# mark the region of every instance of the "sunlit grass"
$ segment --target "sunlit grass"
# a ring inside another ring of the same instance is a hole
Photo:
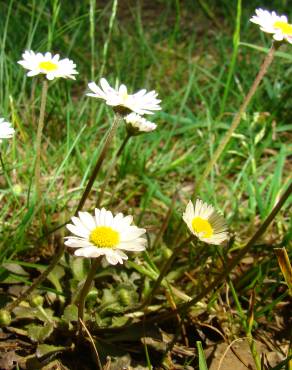
[[[144,87],[148,90],[156,89],[162,101],[162,110],[149,118],[159,126],[154,132],[130,139],[118,160],[104,194],[102,205],[117,213],[133,214],[136,225],[147,228],[150,245],[146,255],[128,263],[126,271],[138,271],[142,280],[135,288],[129,304],[133,307],[146,299],[171,249],[181,244],[188,233],[184,224],[180,235],[176,234],[184,209],[213,154],[226,133],[270,46],[270,40],[247,21],[254,10],[224,1],[220,9],[211,9],[223,25],[219,30],[212,15],[190,3],[184,7],[174,0],[157,6],[159,11],[147,5],[142,9],[138,3],[129,8],[111,1],[103,8],[93,1],[77,3],[75,7],[56,1],[51,3],[32,1],[27,4],[11,1],[4,5],[6,17],[0,19],[1,36],[0,81],[1,115],[13,123],[17,133],[12,140],[1,144],[1,151],[11,184],[7,185],[2,175],[0,185],[0,258],[2,263],[26,261],[32,265],[23,265],[35,277],[38,264],[48,265],[58,246],[51,231],[68,221],[74,213],[101,152],[106,135],[114,118],[111,108],[86,96],[88,83],[105,75],[113,86],[125,83],[132,92]],[[230,252],[241,249],[269,214],[291,181],[291,107],[291,45],[284,45],[276,54],[274,62],[232,138],[207,178],[201,185],[198,196],[223,211],[235,242],[230,247]],[[258,241],[249,255],[252,261],[242,273],[241,281],[227,282],[235,313],[229,317],[232,324],[239,320],[243,332],[253,341],[251,332],[265,315],[271,320],[279,302],[284,302],[287,297],[279,287],[283,284],[272,248],[286,246],[291,240],[292,229],[289,220],[290,197],[265,235]],[[41,154],[42,193],[39,204],[34,203],[33,161],[41,94],[41,78],[28,79],[17,64],[23,51],[30,48],[44,52],[48,50],[67,56],[77,64],[79,75],[76,81],[54,81],[49,85]],[[195,296],[206,279],[205,266],[218,273],[227,257],[227,251],[220,255],[216,249],[197,243],[195,248],[183,248],[162,286],[163,304],[169,303],[171,294],[177,299]],[[86,202],[86,210],[93,211],[110,163],[127,134],[124,125],[120,125],[97,179]],[[97,314],[102,325],[113,325],[112,318],[103,316],[107,302],[106,291],[112,285],[105,280],[99,293],[101,304]],[[73,270],[73,291],[87,276],[74,270],[72,257],[67,256],[61,265],[67,272]],[[206,312],[219,310],[215,293],[203,302]],[[249,301],[251,288],[256,298],[252,307],[255,322],[248,328]],[[62,286],[51,282],[54,291],[70,300]],[[151,247],[164,222],[167,227],[159,242]],[[279,11],[288,12],[284,2],[275,2]],[[116,288],[130,283],[119,276]],[[5,265],[0,269],[3,282],[8,277]],[[27,275],[23,280],[28,287],[33,279]],[[183,273],[195,270],[196,274],[190,278]],[[65,236],[65,228],[60,228],[56,235]],[[147,363],[152,360],[146,345]],[[45,216],[41,222],[38,217],[40,213]],[[115,291],[113,299],[120,299]],[[241,11],[241,28],[238,19]]]

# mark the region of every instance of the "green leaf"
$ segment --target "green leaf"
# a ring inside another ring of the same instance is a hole
[[[10,263],[10,262],[8,263],[3,263],[2,266],[3,267],[7,270],[15,274],[21,275],[23,276],[27,276],[29,275],[27,271],[26,271],[19,265],[15,263]]]
[[[29,307],[18,306],[20,307],[16,307],[13,311],[14,315],[19,319],[37,319],[46,322],[51,319],[53,318],[53,311],[50,309],[44,309],[44,313],[40,312],[41,311],[37,308]]]
[[[264,47],[258,46],[253,44],[242,42],[240,42],[240,46],[245,46],[252,49],[262,52],[267,53],[269,52],[269,49]],[[290,54],[279,51],[278,50],[275,54],[277,58],[278,57],[283,58],[289,61],[290,63],[292,60],[292,55]]]
[[[66,347],[62,346],[57,346],[45,344],[39,344],[37,347],[36,353],[36,357],[39,358],[44,356],[50,354],[57,352],[60,352],[66,350]]]
[[[75,258],[71,260],[70,263],[72,270],[73,275],[76,280],[81,281],[86,278],[87,274],[84,258]]]
[[[199,362],[199,370],[208,370],[207,364],[206,361],[204,352],[202,347],[202,343],[199,341],[196,342],[198,352]]]
[[[31,339],[33,341],[37,342],[41,342],[43,341],[50,336],[53,331],[54,327],[54,324],[52,323],[48,323],[44,326],[36,325],[35,324],[31,324],[27,326],[28,331],[28,335]]]
[[[72,304],[67,306],[66,307],[64,311],[63,318],[66,322],[77,321],[78,321],[78,309],[76,305]]]

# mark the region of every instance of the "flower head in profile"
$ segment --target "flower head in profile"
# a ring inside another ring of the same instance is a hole
[[[270,12],[266,10],[260,8],[255,10],[256,14],[249,20],[252,22],[259,25],[261,30],[267,33],[273,34],[273,38],[277,41],[281,41],[285,40],[292,44],[292,24],[288,23],[287,16],[283,15],[279,15],[274,11]]]
[[[214,207],[205,203],[199,199],[196,199],[195,207],[190,200],[183,215],[183,219],[192,233],[202,241],[211,244],[219,245],[228,238],[227,226],[223,217],[214,208]]]
[[[0,118],[0,143],[1,143],[3,138],[4,139],[12,138],[15,132],[14,128],[12,127],[11,123],[5,121],[4,118]]]
[[[153,114],[153,111],[159,110],[161,109],[160,104],[161,100],[157,99],[158,94],[154,90],[149,92],[145,88],[133,94],[129,94],[126,86],[122,84],[116,89],[112,88],[109,84],[105,78],[101,78],[99,87],[95,82],[90,82],[88,85],[89,89],[93,92],[87,93],[87,96],[105,100],[106,104],[113,107],[116,107],[116,109],[122,111],[122,113],[126,112],[127,115],[130,111],[134,112],[140,115],[149,114]]]
[[[157,125],[154,123],[147,120],[141,116],[135,113],[131,113],[125,117],[126,124],[128,132],[133,135],[137,135],[144,132],[150,132],[156,129]]]
[[[45,74],[48,80],[52,80],[56,78],[68,78],[75,79],[75,75],[79,73],[76,70],[76,64],[73,63],[73,61],[66,58],[61,60],[59,54],[53,55],[49,52],[47,52],[44,54],[40,53],[36,53],[30,50],[26,50],[22,55],[22,60],[18,61],[18,63],[28,70],[27,76],[31,77],[40,74]]]
[[[78,217],[72,217],[72,224],[66,225],[67,229],[72,232],[75,236],[66,237],[65,245],[76,249],[74,255],[79,256],[93,258],[104,256],[110,264],[115,265],[128,259],[127,255],[122,251],[129,251],[136,252],[145,250],[146,243],[146,239],[141,236],[147,231],[132,224],[133,217],[129,215],[124,217],[121,212],[114,216],[109,210],[103,209],[95,209],[95,215],[93,216],[87,212],[79,212]]]

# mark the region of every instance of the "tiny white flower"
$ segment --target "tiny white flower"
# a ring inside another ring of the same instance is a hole
[[[31,77],[40,74],[45,74],[48,80],[52,80],[55,78],[68,78],[75,79],[74,75],[79,73],[76,70],[76,64],[73,63],[73,61],[67,58],[61,60],[59,54],[53,56],[49,51],[44,54],[40,53],[36,53],[30,50],[26,50],[22,55],[23,60],[18,61],[18,63],[28,70],[27,76]]]
[[[217,212],[212,205],[205,203],[199,199],[196,199],[195,208],[193,204],[190,200],[183,215],[183,219],[192,233],[202,241],[211,244],[219,245],[228,238],[227,226],[225,222],[224,217]]]
[[[270,12],[266,10],[260,8],[255,10],[256,14],[249,20],[252,22],[259,25],[261,30],[267,33],[273,34],[273,38],[277,41],[281,41],[285,40],[292,44],[292,24],[288,23],[288,18],[284,15],[279,15],[274,11]]]
[[[92,93],[87,93],[87,96],[105,100],[106,104],[110,106],[117,107],[121,107],[134,112],[141,115],[148,114],[153,114],[153,111],[159,110],[161,109],[160,104],[161,100],[157,99],[158,94],[154,90],[149,92],[145,88],[133,94],[128,94],[127,88],[124,84],[120,85],[118,89],[115,89],[111,87],[105,78],[101,78],[100,83],[100,88],[96,83],[92,82],[89,83],[88,86]]]
[[[157,125],[154,123],[147,120],[141,116],[135,113],[131,113],[125,117],[125,119],[129,132],[133,134],[134,135],[136,135],[142,132],[150,132],[156,129]]]
[[[5,121],[4,118],[0,118],[0,144],[2,141],[1,139],[5,139],[12,138],[15,132],[14,128],[12,127],[11,123]]]
[[[134,218],[129,215],[124,217],[121,212],[114,216],[109,210],[103,209],[95,209],[95,215],[93,216],[87,212],[79,212],[77,217],[72,217],[73,224],[66,225],[67,229],[77,236],[66,237],[65,245],[69,247],[76,248],[74,255],[83,257],[94,258],[104,256],[110,264],[115,265],[128,259],[127,255],[122,251],[134,251],[132,252],[144,251],[147,242],[145,238],[141,237],[147,231],[131,224]]]

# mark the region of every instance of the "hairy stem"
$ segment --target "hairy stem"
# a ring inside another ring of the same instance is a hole
[[[157,319],[162,320],[166,320],[179,312],[183,312],[187,310],[206,296],[214,290],[218,288],[247,253],[259,238],[264,234],[266,230],[272,222],[282,207],[285,202],[292,193],[292,181],[284,193],[283,193],[278,202],[268,216],[264,221],[256,232],[244,247],[232,258],[219,276],[217,276],[215,280],[206,287],[197,295],[188,302],[185,303],[178,306],[177,310],[162,315]],[[157,317],[152,319],[156,321]],[[149,321],[153,320],[151,319]]]
[[[83,194],[75,212],[76,216],[81,209],[82,209],[89,194],[103,162],[107,153],[108,150],[111,142],[116,132],[119,123],[121,119],[120,115],[116,114],[114,120],[114,121],[107,135],[101,152],[96,163]]]
[[[41,101],[40,112],[37,131],[36,142],[36,147],[35,168],[35,187],[36,195],[35,193],[36,199],[35,197],[36,204],[40,199],[41,190],[40,187],[41,187],[40,183],[41,173],[40,169],[41,153],[41,142],[44,125],[44,118],[47,98],[48,84],[47,80],[45,79],[44,78],[42,86]]]
[[[151,304],[151,302],[163,279],[167,273],[178,254],[181,250],[183,248],[190,243],[190,242],[193,238],[193,235],[189,237],[178,246],[174,249],[172,254],[169,258],[164,264],[157,279],[154,284],[152,289],[144,301],[139,308],[140,309],[141,309]]]
[[[110,168],[107,171],[106,176],[102,185],[100,191],[96,205],[97,208],[101,206],[101,202],[102,202],[105,190],[108,184],[109,180],[116,165],[118,160],[124,149],[126,145],[131,137],[131,133],[130,135],[129,132],[123,141],[120,147],[112,161]]]
[[[19,200],[18,200],[16,195],[15,194],[13,189],[13,185],[12,182],[11,182],[8,174],[6,168],[1,151],[0,152],[0,161],[3,173],[3,175],[7,184],[7,185],[10,189],[13,196],[17,203],[18,204],[19,204]]]
[[[243,102],[235,116],[233,120],[229,129],[218,146],[209,162],[206,167],[204,171],[197,184],[195,184],[195,188],[192,194],[191,198],[195,198],[199,193],[201,187],[208,177],[213,167],[216,163],[223,152],[226,146],[232,137],[233,133],[237,128],[241,120],[242,116],[245,112],[248,106],[256,91],[267,71],[273,60],[275,52],[279,44],[272,44],[272,45],[262,64],[258,73],[249,91],[245,97]],[[175,244],[179,241],[182,227],[183,221],[181,220],[178,226],[177,231],[177,236],[174,241]]]
[[[198,182],[195,189],[195,193],[197,194],[202,185],[205,181],[211,172],[213,167],[221,155],[232,136],[234,132],[237,128],[241,120],[242,116],[246,110],[257,89],[266,73],[269,67],[273,60],[276,49],[275,45],[273,44],[265,58],[255,79],[249,91],[245,97],[243,102],[235,116],[233,120],[229,129],[218,146]]]
[[[106,154],[109,148],[110,144],[118,126],[120,120],[120,116],[116,115],[113,123],[108,133],[106,138],[101,152],[98,158],[97,162],[89,180],[85,190],[75,212],[75,216],[82,208],[89,194],[98,173],[104,160]],[[35,289],[45,280],[48,275],[54,268],[60,260],[64,252],[64,246],[62,245],[59,250],[59,252],[55,257],[47,268],[47,269],[43,271],[31,286],[20,296],[13,302],[6,307],[10,311],[18,305],[22,301],[28,297],[32,292]]]
[[[92,265],[85,282],[80,293],[79,299],[78,302],[78,333],[81,334],[81,327],[80,323],[83,321],[84,315],[84,309],[86,297],[91,286],[91,284],[93,280],[99,263],[99,259],[95,259],[92,263]]]

